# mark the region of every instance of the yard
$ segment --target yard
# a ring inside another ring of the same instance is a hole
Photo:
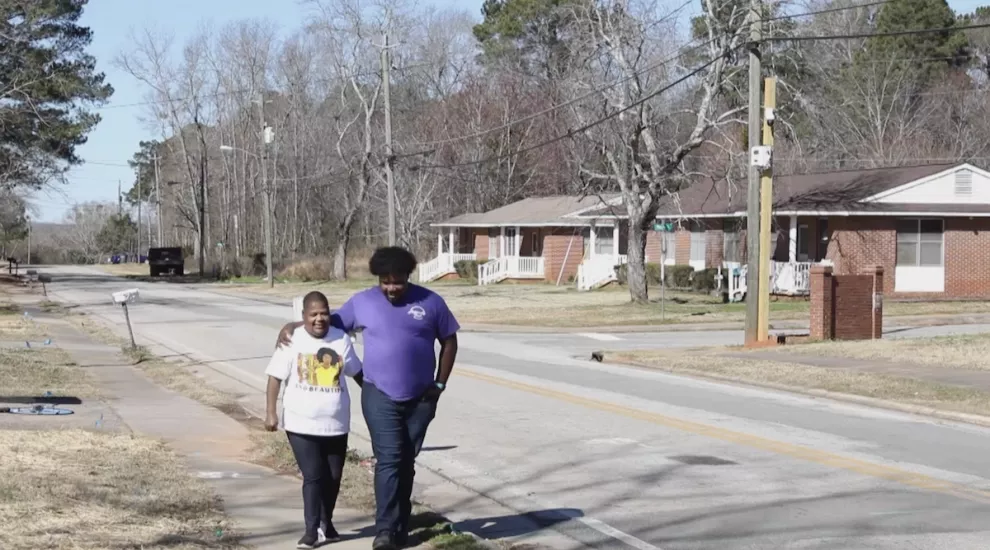
[[[703,294],[667,291],[662,312],[659,300],[659,288],[652,288],[650,305],[632,305],[625,287],[613,286],[590,292],[579,292],[571,286],[557,286],[546,284],[504,284],[480,286],[455,281],[435,283],[428,286],[442,295],[461,323],[549,327],[553,328],[608,327],[686,323],[743,322],[745,315],[744,303],[723,304],[719,299]],[[341,304],[356,291],[376,284],[373,279],[358,279],[341,283],[331,282],[293,283],[278,284],[270,289],[266,285],[240,284],[219,286],[226,292],[290,298],[315,290],[323,291],[333,304]],[[889,302],[885,303],[885,316],[990,313],[990,306],[985,302]],[[806,319],[808,314],[808,301],[785,299],[771,302],[771,321]]]
[[[712,349],[677,351],[670,350],[606,352],[606,360],[676,373],[802,390],[819,390],[873,398],[941,410],[990,416],[990,392],[986,383],[965,375],[975,370],[990,370],[990,334],[896,340],[833,342],[789,345],[769,350]],[[816,364],[815,358],[832,358],[827,364]]]
[[[71,407],[78,414],[62,417],[49,417],[3,414],[0,423],[0,521],[0,548],[7,550],[29,550],[41,547],[92,550],[112,548],[140,548],[151,550],[233,549],[241,547],[233,543],[220,503],[204,483],[188,474],[180,460],[163,443],[125,433],[115,432],[99,422],[94,426],[90,412],[104,410],[112,414],[100,399],[101,392],[84,370],[71,362],[65,351],[33,340],[48,335],[45,327],[25,318],[9,300],[11,292],[20,292],[20,287],[0,286],[0,378],[3,382],[2,393],[13,401],[10,406],[24,406],[18,399],[48,395],[81,398],[82,404]],[[31,348],[22,342],[31,339]]]

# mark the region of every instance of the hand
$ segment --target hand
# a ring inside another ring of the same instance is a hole
[[[268,412],[265,419],[264,424],[265,430],[269,432],[273,432],[277,430],[279,422],[278,414],[274,412]]]
[[[438,401],[443,392],[444,391],[435,386],[432,386],[424,393],[423,398],[424,400],[434,402]]]
[[[278,337],[276,347],[286,347],[291,345],[292,339],[292,335],[296,328],[295,323],[289,323],[284,326],[280,331]]]

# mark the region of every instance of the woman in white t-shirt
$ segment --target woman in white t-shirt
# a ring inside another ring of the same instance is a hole
[[[284,382],[285,390],[282,401],[281,427],[285,430],[303,478],[305,533],[296,546],[301,549],[315,548],[320,543],[340,540],[332,524],[332,516],[340,486],[350,424],[350,400],[344,375],[354,377],[359,386],[363,383],[361,361],[356,355],[349,335],[330,326],[330,312],[327,298],[321,292],[310,292],[303,299],[303,325],[294,332],[291,345],[277,348],[265,372],[268,376],[266,430],[275,431],[280,425],[277,409],[279,391]]]

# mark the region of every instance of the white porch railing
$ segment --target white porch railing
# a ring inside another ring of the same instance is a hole
[[[770,288],[771,294],[797,296],[810,295],[810,269],[816,262],[783,262],[771,261]],[[724,262],[722,269],[727,277],[729,298],[731,302],[741,301],[745,296],[747,289],[747,266],[736,262]],[[827,260],[821,264],[830,264]]]
[[[771,293],[775,294],[790,295],[805,295],[810,294],[810,269],[814,262],[779,262],[773,261],[771,264]]]
[[[545,261],[543,257],[502,256],[491,260],[478,266],[478,285],[484,285],[496,283],[506,279],[539,279],[544,277]]]
[[[441,253],[438,256],[418,266],[419,278],[419,282],[429,282],[437,279],[445,275],[456,272],[455,268],[455,264],[460,261],[472,261],[476,259],[476,255],[472,253],[461,254]]]
[[[747,291],[746,277],[747,271],[747,266],[737,262],[724,262],[722,267],[719,268],[718,278],[720,283],[724,271],[724,275],[727,280],[728,291],[728,295],[730,302],[738,302],[743,300]]]
[[[595,256],[581,263],[578,268],[577,279],[577,289],[581,291],[585,291],[593,289],[618,280],[617,268],[627,263],[627,255],[608,256]]]

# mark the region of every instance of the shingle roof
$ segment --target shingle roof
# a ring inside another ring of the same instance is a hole
[[[588,225],[588,220],[565,218],[568,214],[572,214],[581,210],[605,204],[607,200],[614,199],[616,195],[596,196],[566,196],[532,197],[483,213],[463,214],[439,223],[431,224],[435,227],[462,226],[491,227],[521,225]]]
[[[823,173],[775,176],[773,181],[774,195],[774,210],[845,210],[866,209],[867,205],[859,201],[874,195],[938,173],[959,165],[954,163],[875,169],[842,171]],[[680,193],[677,198],[664,201],[659,215],[687,215],[735,213],[746,210],[746,182],[733,188],[724,180],[713,183],[699,183]]]

